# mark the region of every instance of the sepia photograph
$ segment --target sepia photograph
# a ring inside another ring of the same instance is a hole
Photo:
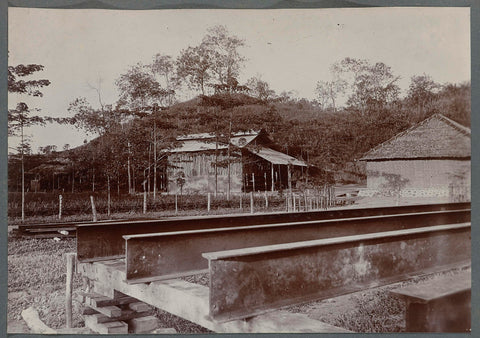
[[[164,9],[146,10],[33,8],[8,7],[8,259],[7,332],[13,334],[116,334],[325,333],[471,332],[471,12],[469,7],[409,7],[274,9]]]

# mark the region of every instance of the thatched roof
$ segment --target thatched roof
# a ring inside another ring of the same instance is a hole
[[[367,152],[361,160],[372,161],[379,160],[412,159],[457,158],[470,158],[471,154],[471,130],[444,116],[439,114],[435,114],[427,119],[386,141]]]

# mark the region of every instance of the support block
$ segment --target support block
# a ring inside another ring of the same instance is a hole
[[[128,324],[122,321],[117,321],[105,323],[97,323],[95,316],[85,316],[85,325],[93,331],[102,334],[128,334]]]
[[[133,310],[137,312],[145,312],[150,310],[150,307],[146,304],[142,302],[134,302],[136,303],[131,303],[128,305],[131,310]]]
[[[153,316],[146,316],[148,317],[143,317],[132,319],[128,321],[129,328],[129,332],[134,333],[146,333],[154,330],[157,329],[159,323],[157,318]]]

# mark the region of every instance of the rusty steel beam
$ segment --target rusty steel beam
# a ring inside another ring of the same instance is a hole
[[[138,283],[175,278],[204,272],[208,271],[208,263],[201,255],[205,252],[226,250],[327,238],[404,229],[470,221],[470,210],[464,211],[438,211],[421,213],[380,216],[361,217],[333,220],[296,222],[227,228],[186,231],[124,236],[126,243],[126,280],[130,283]]]
[[[436,204],[370,208],[344,209],[291,213],[266,213],[251,215],[207,216],[169,219],[165,220],[153,220],[110,222],[101,224],[95,223],[79,225],[77,229],[77,257],[80,262],[89,262],[119,258],[123,258],[125,254],[125,242],[121,236],[127,235],[206,229],[211,228],[221,228],[276,223],[306,221],[369,216],[447,210],[455,210],[470,209],[470,203],[448,203],[444,204]]]
[[[406,279],[413,275],[436,271],[469,263],[471,258],[470,248],[470,223],[455,224],[334,238],[208,253],[202,255],[209,260],[210,278],[210,316],[215,320],[221,322],[253,316],[286,306],[298,304],[308,301],[324,299]]]

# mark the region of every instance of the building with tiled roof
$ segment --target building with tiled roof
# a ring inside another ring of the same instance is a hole
[[[466,191],[470,189],[471,172],[470,168],[471,146],[471,130],[440,114],[436,114],[375,147],[366,153],[361,160],[366,161],[367,179],[367,190],[369,194],[400,194],[401,196],[446,197],[459,190]]]

